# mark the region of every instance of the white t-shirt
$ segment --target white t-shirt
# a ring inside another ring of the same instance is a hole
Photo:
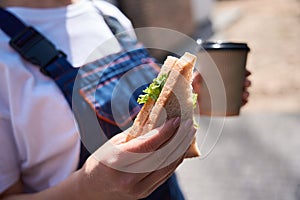
[[[0,149],[0,193],[5,190],[21,178],[27,192],[39,191],[52,186],[60,182],[70,175],[76,169],[79,158],[80,140],[75,120],[67,102],[54,81],[40,73],[38,68],[21,59],[20,57],[8,44],[9,39],[0,29]],[[102,17],[89,0],[83,0],[80,2],[63,8],[36,9],[12,7],[8,8],[26,23],[32,25],[48,38],[60,49],[67,54],[69,60],[73,66],[80,66],[92,59],[90,55],[97,47],[97,55],[100,56],[119,51],[120,47],[116,41],[110,40],[113,36],[110,30],[106,25]],[[106,14],[116,17],[126,29],[132,29],[130,21],[115,7],[105,1],[96,1],[97,6]],[[110,45],[105,44],[108,39]]]

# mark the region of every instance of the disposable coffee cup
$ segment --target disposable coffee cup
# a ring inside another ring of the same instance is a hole
[[[246,71],[247,56],[250,49],[246,43],[222,42],[223,41],[211,42],[198,42],[199,46],[198,57],[198,69],[202,77],[202,81],[199,93],[200,93],[198,101],[199,105],[199,113],[203,115],[216,116],[235,116],[240,114],[240,109],[242,105],[242,97]]]

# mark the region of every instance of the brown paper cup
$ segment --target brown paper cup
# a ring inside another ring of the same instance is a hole
[[[199,71],[203,79],[200,90],[199,101],[199,110],[200,114],[214,116],[230,116],[239,115],[242,104],[242,96],[246,70],[247,55],[250,50],[246,43],[204,42],[199,45],[198,60]]]

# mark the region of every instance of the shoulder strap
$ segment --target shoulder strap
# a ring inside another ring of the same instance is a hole
[[[27,25],[13,14],[6,10],[0,7],[0,27],[11,39],[9,43],[13,49],[14,49],[27,61],[35,65],[37,65],[44,74],[50,76],[56,83],[64,94],[68,102],[70,107],[72,107],[72,93],[74,85],[74,80],[76,79],[78,68],[75,68],[68,62],[64,53],[55,48],[54,44],[51,42],[34,28]],[[128,35],[123,27],[117,19],[106,15],[102,15],[105,21],[113,33],[117,34],[117,38],[123,48],[126,46],[129,47],[133,46],[137,43],[136,40]],[[83,144],[81,144],[81,149],[79,167],[81,166],[89,155],[89,153]]]
[[[24,59],[33,64],[39,66],[41,71],[45,74],[49,76],[50,75],[46,68],[52,63],[56,63],[58,59],[61,62],[66,62],[67,66],[71,66],[66,59],[66,55],[61,51],[56,49],[53,43],[51,42],[34,28],[26,25],[26,24],[14,15],[5,9],[0,7],[0,27],[11,39],[9,42],[10,46],[18,52]]]
[[[2,8],[0,8],[0,27],[6,34],[12,38],[16,36],[19,33],[26,29],[26,25],[20,20],[16,17],[6,10]]]
[[[113,34],[116,38],[123,49],[126,50],[134,49],[138,43],[137,39],[131,36],[127,30],[125,28],[120,22],[118,19],[110,15],[105,14],[99,7],[95,1],[93,0],[92,1],[94,7],[103,18],[105,22],[110,29]]]
[[[61,51],[56,49],[53,43],[51,42],[34,28],[26,25],[23,21],[16,17],[15,15],[3,8],[0,8],[0,28],[11,38],[9,42],[10,46],[15,50],[27,61],[39,67],[42,73],[54,79],[57,85],[61,88],[65,87],[66,83],[75,78],[77,73],[77,69],[73,68],[71,64],[67,60],[66,55]],[[70,95],[65,95],[71,107],[71,102]],[[62,77],[69,77],[64,79],[57,79],[58,76],[62,76],[63,74],[67,74]]]
[[[45,37],[32,27],[28,26],[14,15],[8,11],[0,7],[0,27],[11,39],[9,43],[23,58],[33,64],[38,66],[43,73],[51,77],[61,89],[68,102],[71,108],[72,102],[72,95],[67,92],[73,90],[73,83],[78,71],[77,69],[72,67],[72,65],[68,62],[64,53],[56,49],[54,45]],[[84,163],[87,158],[90,154],[85,147],[81,141],[80,156],[78,166],[79,169]],[[58,77],[64,77],[62,78],[56,78]]]

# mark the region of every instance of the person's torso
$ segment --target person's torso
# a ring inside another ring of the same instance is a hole
[[[38,68],[22,60],[18,54],[10,49],[8,42],[9,38],[0,30],[0,102],[0,117],[10,118],[13,129],[13,137],[15,141],[23,180],[25,186],[28,191],[38,191],[56,184],[67,177],[77,167],[79,152],[79,138],[74,117],[61,92],[52,80],[40,73]],[[60,49],[66,53],[71,64],[76,67],[82,65],[99,57],[120,51],[120,45],[113,39],[113,35],[104,22],[102,17],[88,1],[83,1],[65,8],[46,9],[10,8],[8,9],[14,13],[28,24],[33,26],[48,38]],[[96,3],[104,11],[118,18],[125,27],[130,28],[131,25],[128,19],[122,15],[118,9],[105,2],[100,1]],[[47,161],[51,159],[51,164]]]

